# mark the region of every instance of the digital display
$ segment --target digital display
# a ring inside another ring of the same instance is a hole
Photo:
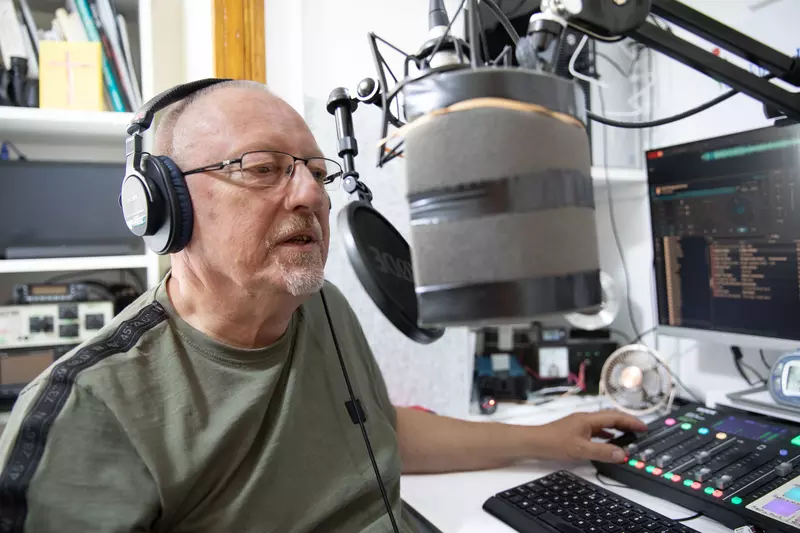
[[[30,294],[33,296],[43,296],[60,295],[64,295],[68,294],[68,287],[65,285],[33,285],[30,290]]]
[[[771,441],[786,433],[788,429],[734,416],[729,416],[717,422],[712,427],[717,431],[744,438],[766,443]]]
[[[796,364],[790,364],[787,369],[788,375],[785,384],[785,388],[784,392],[787,394],[794,395],[800,394],[800,365]]]

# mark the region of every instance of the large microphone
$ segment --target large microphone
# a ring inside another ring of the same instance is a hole
[[[403,92],[408,129],[405,133],[406,173],[411,220],[412,263],[421,324],[442,326],[461,325],[477,326],[531,321],[543,316],[592,309],[602,304],[589,144],[582,89],[577,83],[540,70],[487,67],[447,70],[406,83]]]
[[[475,63],[468,44],[441,31],[450,24],[442,1],[431,0],[429,12],[430,35],[413,59],[419,72],[408,76],[392,91],[387,91],[385,77],[379,67],[384,116],[395,93],[402,94],[406,125],[401,129],[411,224],[410,256],[416,306],[406,306],[420,328],[471,327],[530,322],[551,315],[593,311],[603,306],[590,157],[583,92],[577,83],[548,72],[547,59],[552,58],[553,37],[543,40],[530,32],[547,30],[557,37],[559,9],[575,2],[542,2],[552,8],[547,16],[557,23],[531,21],[525,52],[536,56],[525,69]],[[361,229],[362,234],[388,235],[385,219],[363,216],[377,225]],[[471,45],[475,48],[477,0],[469,0]],[[351,215],[345,232],[358,231],[358,217]],[[411,283],[404,286],[404,301],[410,301]],[[436,66],[441,49],[452,53]],[[362,254],[351,254],[351,262],[359,269],[353,256],[368,257],[365,246]],[[399,286],[387,278],[386,283]]]

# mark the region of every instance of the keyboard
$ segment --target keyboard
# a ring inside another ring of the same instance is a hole
[[[560,471],[497,494],[484,502],[483,509],[521,533],[695,533],[696,530],[652,511],[567,471]]]

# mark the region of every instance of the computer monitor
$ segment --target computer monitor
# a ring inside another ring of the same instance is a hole
[[[800,124],[781,127],[772,127],[648,151],[646,156],[654,251],[654,263],[659,333],[724,344],[776,349],[795,349],[800,347]]]
[[[0,260],[19,258],[138,254],[144,252],[143,241],[129,231],[124,221],[118,202],[121,181],[125,171],[124,163],[75,162],[57,161],[0,161]]]

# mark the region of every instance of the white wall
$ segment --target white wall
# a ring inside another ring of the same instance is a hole
[[[649,207],[644,187],[618,187],[614,187],[614,205],[618,220],[626,220],[619,227],[631,276],[633,300],[640,330],[646,330],[654,324],[654,297],[652,289],[652,257]],[[784,0],[769,4],[759,11],[751,11],[747,6],[755,2],[740,0],[681,0],[687,4],[785,53],[794,55],[800,41],[794,25],[800,14],[800,1]],[[766,126],[771,123],[764,118],[762,105],[746,96],[738,95],[728,101],[698,115],[673,124],[649,130],[644,138],[645,147],[667,146]],[[744,389],[747,385],[736,372],[728,346],[662,337],[658,339],[660,348],[673,362],[682,380],[697,393],[711,389]],[[653,116],[658,118],[678,113],[715,97],[726,89],[717,82],[661,54],[655,54],[654,63],[655,87]],[[623,277],[608,220],[608,205],[602,192],[598,197],[598,237],[601,244],[601,263],[622,285]],[[746,360],[761,371],[766,371],[754,349],[744,349]],[[631,332],[627,311],[623,309],[615,325],[621,329]],[[623,152],[628,147],[617,144],[610,138],[611,150]],[[773,361],[779,352],[767,352],[767,360]],[[738,59],[722,54],[726,58],[741,64]],[[675,30],[680,36],[686,35],[680,30]],[[709,51],[714,47],[705,43]]]
[[[377,76],[367,42],[367,33],[372,31],[409,52],[415,51],[426,37],[428,0],[409,0],[402,2],[387,0],[344,0],[335,2],[266,0],[267,81],[271,88],[302,113],[310,125],[324,151],[335,156],[336,133],[334,119],[324,108],[331,89],[344,85],[353,92],[360,79]],[[409,341],[385,319],[363,290],[346,259],[335,217],[347,201],[343,189],[333,193],[331,251],[325,276],[340,287],[357,313],[385,377],[392,400],[399,405],[421,405],[447,415],[467,415],[470,396],[473,346],[471,338],[465,329],[454,329],[432,345],[422,346]],[[361,151],[355,165],[374,194],[374,205],[408,238],[410,228],[405,200],[405,184],[402,162],[398,160],[379,171],[375,166],[380,114],[378,108],[361,106],[354,116],[356,134]],[[385,53],[399,73],[403,62]],[[454,12],[456,2],[448,2],[448,7]]]

